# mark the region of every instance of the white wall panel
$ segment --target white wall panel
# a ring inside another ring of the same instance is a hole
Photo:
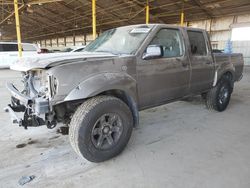
[[[248,15],[242,15],[238,16],[237,21],[239,23],[241,23],[244,22],[242,23],[246,22],[250,22],[250,14],[246,14]]]
[[[216,31],[218,32],[214,31],[216,32],[212,32],[210,36],[211,41],[226,41],[230,39],[231,37],[231,32],[229,31]]]
[[[211,27],[212,31],[228,30],[230,29],[230,25],[233,23],[234,17],[232,16],[233,17],[228,17],[216,19],[213,19],[212,25]]]
[[[250,65],[250,41],[234,41],[233,44],[233,52],[236,53],[242,53],[244,57],[245,64]]]

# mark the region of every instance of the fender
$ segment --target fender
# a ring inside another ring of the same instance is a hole
[[[232,74],[233,78],[234,81],[235,77],[235,66],[234,68],[233,64],[223,64],[219,66],[218,66],[215,72],[214,80],[213,85],[213,87],[215,87],[217,83],[222,77],[225,73],[230,72]]]
[[[117,72],[113,73],[100,73],[96,75],[94,75],[87,79],[83,81],[67,95],[64,101],[70,101],[84,99],[95,96],[109,90],[119,90],[123,91],[133,98],[133,99],[136,103],[137,99],[136,94],[136,80],[126,73],[124,72]]]

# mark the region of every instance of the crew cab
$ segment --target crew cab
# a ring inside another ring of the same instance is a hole
[[[53,56],[45,55],[34,58],[23,58],[11,68],[23,74],[24,89],[19,92],[12,83],[7,83],[7,87],[11,94],[11,103],[5,110],[11,114],[13,122],[25,127],[46,125],[50,128],[54,128],[57,123],[61,122],[69,126],[69,134],[71,145],[79,155],[93,162],[101,162],[116,156],[123,151],[128,142],[134,127],[139,125],[139,111],[175,101],[194,95],[202,95],[208,108],[221,112],[227,108],[234,87],[234,83],[242,78],[243,66],[243,54],[213,54],[207,32],[201,29],[188,28],[161,24],[150,24],[148,25],[136,25],[121,27],[109,30],[103,33],[94,41],[87,46],[84,52],[65,54],[58,54]],[[16,112],[24,112],[22,120],[16,116]]]

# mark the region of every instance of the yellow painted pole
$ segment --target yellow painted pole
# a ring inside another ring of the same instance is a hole
[[[97,39],[96,38],[96,0],[92,0],[92,22],[93,36],[93,40]]]
[[[184,26],[184,21],[185,15],[183,11],[181,14],[181,26]]]
[[[181,17],[180,24],[183,28],[184,24],[185,16],[184,9],[186,0],[182,0],[182,8]]]
[[[22,50],[21,37],[20,24],[19,15],[18,4],[18,0],[14,0],[15,17],[16,23],[16,31],[17,35],[18,49],[18,53],[19,57],[22,57]]]
[[[149,4],[149,0],[147,0],[146,9],[146,24],[149,24],[150,16],[150,11]]]

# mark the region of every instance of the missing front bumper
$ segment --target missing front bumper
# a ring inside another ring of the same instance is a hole
[[[29,104],[30,101],[31,103],[32,99],[30,97],[26,96],[17,90],[15,86],[11,83],[8,83],[7,82],[6,87],[10,92],[13,98],[17,99],[19,101],[24,105],[25,105],[25,106]]]
[[[46,124],[44,120],[41,118],[37,116],[33,115],[29,115],[27,108],[24,113],[23,119],[18,117],[15,111],[14,107],[13,107],[10,105],[9,105],[3,110],[8,113],[9,113],[10,116],[13,124],[17,124],[21,127],[24,127],[26,129],[29,127],[36,127],[41,126]]]
[[[7,106],[4,110],[10,114],[13,123],[23,127],[27,130],[27,127],[36,127],[44,125],[47,125],[48,128],[53,128],[56,126],[56,122],[54,120],[54,114],[51,112],[49,103],[48,99],[43,98],[38,96],[33,98],[29,97],[18,91],[14,85],[10,83],[7,83],[6,87],[10,92],[12,96],[11,97],[11,102],[12,104]],[[23,117],[24,118],[19,118],[16,114],[16,112],[24,112]]]
[[[18,111],[14,110],[17,107],[23,107],[31,109],[33,112],[34,113],[38,115],[41,114],[45,114],[50,112],[49,100],[42,97],[36,97],[32,98],[28,96],[25,95],[16,89],[16,87],[12,84],[7,82],[6,87],[10,92],[12,96],[12,109],[16,112]],[[13,102],[15,103],[19,103],[17,104],[13,104]]]

